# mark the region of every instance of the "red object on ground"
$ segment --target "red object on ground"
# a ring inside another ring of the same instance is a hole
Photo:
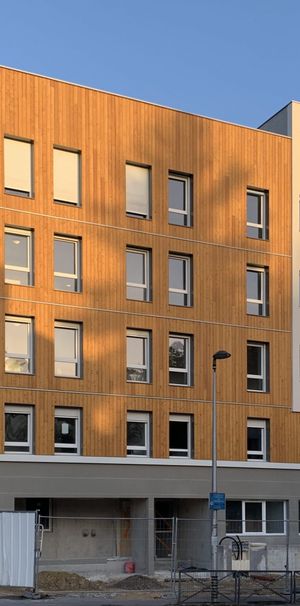
[[[124,572],[130,574],[135,572],[135,563],[132,561],[126,561],[124,564]]]

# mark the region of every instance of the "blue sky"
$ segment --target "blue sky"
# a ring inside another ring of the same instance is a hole
[[[57,78],[225,120],[253,126],[258,125],[292,99],[300,100],[300,0],[0,0],[1,27],[0,44],[0,64]]]

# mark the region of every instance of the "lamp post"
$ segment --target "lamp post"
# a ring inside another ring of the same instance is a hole
[[[213,361],[212,365],[213,375],[212,414],[212,474],[211,483],[212,499],[217,493],[217,425],[216,402],[216,376],[217,360],[222,360],[230,357],[231,355],[228,351],[220,350],[213,354]],[[211,542],[212,581],[212,595],[215,600],[217,596],[217,557],[218,535],[218,519],[217,514],[219,506],[215,502],[210,502],[210,506],[212,510]]]

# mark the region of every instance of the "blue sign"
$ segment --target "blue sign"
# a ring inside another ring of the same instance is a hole
[[[222,493],[216,492],[214,493],[210,493],[209,496],[209,508],[213,510],[224,510],[225,508],[225,493]]]

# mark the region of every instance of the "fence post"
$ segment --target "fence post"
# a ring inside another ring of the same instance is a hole
[[[177,535],[178,521],[177,517],[173,517],[172,520],[172,541],[171,562],[171,583],[172,589],[175,593],[176,574],[177,562]]]
[[[178,592],[178,596],[177,603],[180,604],[181,602],[181,572],[179,569],[179,575]]]

